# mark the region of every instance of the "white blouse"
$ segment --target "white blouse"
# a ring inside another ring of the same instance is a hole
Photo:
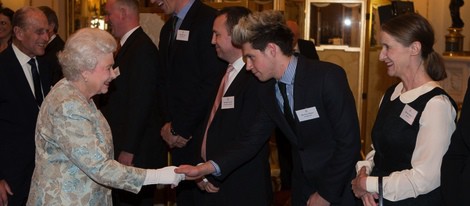
[[[412,169],[393,172],[388,176],[383,177],[383,192],[384,198],[390,201],[398,201],[430,192],[440,186],[440,171],[442,159],[450,144],[451,136],[454,131],[456,126],[454,121],[456,117],[456,112],[447,96],[443,95],[439,95],[430,99],[423,111],[419,123],[419,130],[417,136],[416,145],[411,160]],[[415,100],[420,96],[430,91],[436,87],[440,87],[438,83],[434,81],[430,81],[415,89],[402,93],[403,83],[398,84],[391,96],[391,100],[399,98],[402,103],[409,103]],[[375,153],[374,147],[367,155],[365,161],[360,161],[355,165],[358,172],[364,165],[369,175],[374,165],[373,161]],[[368,176],[366,182],[367,191],[373,193],[378,193],[378,177]]]

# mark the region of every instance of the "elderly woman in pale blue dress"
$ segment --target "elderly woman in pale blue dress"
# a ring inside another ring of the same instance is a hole
[[[104,117],[96,107],[92,99],[94,95],[107,92],[109,83],[118,76],[118,71],[113,69],[113,52],[116,48],[116,43],[113,37],[106,32],[98,29],[85,28],[72,35],[66,43],[64,50],[59,55],[59,60],[62,66],[65,78],[57,83],[46,98],[42,105],[36,127],[36,167],[33,175],[29,197],[27,205],[112,205],[111,194],[111,188],[118,188],[137,193],[143,185],[156,184],[168,184],[177,185],[185,176],[174,173],[174,167],[167,167],[155,170],[137,168],[123,165],[114,160],[112,138],[110,128]]]

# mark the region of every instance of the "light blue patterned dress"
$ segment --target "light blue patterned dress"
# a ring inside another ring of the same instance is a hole
[[[62,78],[51,91],[44,101],[38,117],[35,140],[36,144],[36,165],[33,175],[29,197],[27,205],[41,206],[46,205],[50,206],[55,205],[97,205],[101,206],[112,205],[111,194],[111,188],[118,188],[137,193],[143,184],[147,172],[143,169],[135,168],[122,165],[113,159],[113,146],[111,132],[108,123],[92,101],[87,100],[72,83]]]

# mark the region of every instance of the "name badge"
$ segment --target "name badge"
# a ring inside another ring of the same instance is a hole
[[[319,115],[317,110],[316,107],[309,107],[311,108],[307,108],[299,110],[296,111],[296,114],[299,120],[299,122],[301,122],[314,119],[319,118]]]
[[[405,105],[405,106],[401,114],[400,113],[400,118],[401,118],[410,125],[412,125],[412,124],[415,119],[418,112],[410,106],[409,105]]]
[[[176,40],[183,41],[188,41],[189,39],[189,35],[190,31],[188,30],[179,30],[177,31]]]
[[[233,109],[234,107],[235,102],[234,101],[234,96],[229,96],[227,97],[223,97],[221,103],[221,109]]]

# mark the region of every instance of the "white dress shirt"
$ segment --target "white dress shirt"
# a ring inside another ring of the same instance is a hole
[[[22,68],[29,85],[33,95],[36,96],[35,92],[33,79],[31,69],[31,65],[28,63],[30,60],[32,58],[22,52],[18,47],[17,48],[13,42],[12,47],[14,52]],[[39,65],[36,59],[35,59],[38,70],[39,75],[40,74],[39,69]]]

